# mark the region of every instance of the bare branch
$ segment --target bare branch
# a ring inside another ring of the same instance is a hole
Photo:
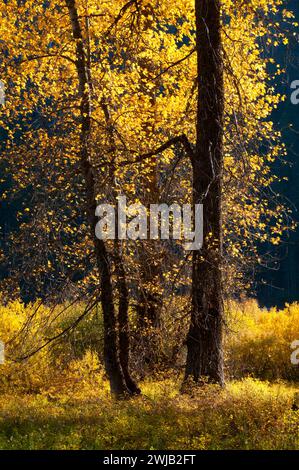
[[[196,50],[196,48],[193,48],[187,55],[182,58],[171,64],[163,70],[157,75],[152,79],[155,80],[157,79],[168,71],[172,68],[181,63],[191,56]]]
[[[132,161],[125,161],[120,163],[120,166],[124,166],[130,164],[139,164],[145,160],[150,158],[159,154],[178,143],[182,145],[192,162],[194,158],[194,153],[191,144],[185,134],[172,138],[154,150],[143,154],[139,155],[137,159]],[[137,152],[132,151],[136,154]]]

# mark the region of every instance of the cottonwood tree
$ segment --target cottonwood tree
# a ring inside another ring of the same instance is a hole
[[[21,11],[29,20],[31,27],[27,28],[27,22],[18,25],[18,32],[27,30],[24,40],[19,36],[20,55],[9,49],[9,36],[5,45],[9,58],[8,63],[15,71],[14,81],[20,80],[28,89],[27,96],[20,96],[21,106],[30,113],[30,107],[47,109],[49,113],[56,113],[55,126],[58,132],[52,134],[48,144],[49,132],[32,129],[24,133],[26,137],[18,149],[21,153],[23,149],[28,150],[28,140],[32,144],[38,139],[42,140],[43,155],[48,157],[52,145],[55,141],[61,157],[66,158],[71,152],[74,162],[75,169],[83,175],[80,187],[82,190],[81,199],[85,200],[86,220],[89,224],[89,238],[92,243],[100,284],[100,296],[104,320],[104,360],[112,391],[117,397],[139,392],[128,371],[127,301],[120,301],[119,316],[121,331],[118,336],[112,282],[112,257],[103,240],[96,239],[94,231],[97,220],[95,213],[99,188],[103,183],[99,169],[92,160],[97,144],[92,136],[91,111],[91,99],[93,82],[91,80],[89,29],[87,30],[85,21],[90,16],[83,7],[84,15],[79,15],[75,1],[54,2],[50,5],[27,4],[22,6]],[[98,103],[106,131],[102,143],[103,147],[111,144],[110,124],[107,120],[105,100],[105,93],[101,89],[101,97]],[[45,67],[38,77],[35,73],[37,69],[35,65],[29,76],[23,75],[21,70],[22,64],[36,63]],[[4,7],[3,15],[7,20],[10,13],[19,19],[20,11],[16,2],[12,2]],[[120,299],[123,299],[125,286],[124,273],[118,272],[118,280],[120,287]],[[65,181],[59,162],[55,162],[56,172],[57,181]],[[63,116],[59,125],[59,112],[56,104],[61,103]],[[43,91],[34,98],[34,87],[43,87]],[[51,73],[47,74],[53,63],[62,60]],[[105,23],[106,27],[119,17],[112,12],[111,23]],[[55,89],[62,77],[65,81],[59,90]],[[34,15],[42,12],[45,17],[41,20]],[[109,166],[113,169],[113,162],[110,158]],[[56,47],[62,50],[51,53]],[[22,169],[19,174],[20,181],[23,175]],[[109,61],[108,52],[104,59]],[[70,111],[66,120],[66,110]],[[35,42],[33,30],[37,35]],[[64,55],[62,49],[68,49]],[[23,115],[23,120],[29,117]],[[10,130],[12,138],[14,132]],[[34,165],[30,170],[34,172]]]
[[[223,251],[222,216],[223,158],[224,100],[223,60],[221,37],[221,19],[220,0],[195,0],[196,28],[197,80],[198,91],[197,103],[196,147],[192,158],[193,172],[193,198],[194,204],[203,204],[204,230],[203,228],[204,241],[202,249],[194,252],[192,266],[192,300],[191,321],[187,339],[187,357],[185,379],[191,376],[198,382],[201,377],[206,377],[223,385],[224,380],[223,371],[223,356],[222,335],[224,318],[221,268]]]
[[[285,153],[269,117],[280,98],[269,84],[267,67],[271,61],[263,56],[267,45],[287,40],[273,22],[282,1],[234,2],[224,0],[220,12],[218,2],[196,2],[185,0],[178,2],[120,1],[110,2],[82,1],[19,2],[12,0],[1,4],[1,79],[6,82],[7,98],[0,122],[9,134],[3,155],[14,174],[15,194],[19,191],[31,189],[35,195],[21,214],[22,230],[15,233],[12,245],[26,261],[24,265],[34,280],[39,276],[61,277],[62,285],[68,278],[79,290],[92,289],[100,280],[105,329],[105,351],[107,368],[114,392],[123,396],[128,389],[120,362],[119,339],[124,346],[124,362],[128,363],[128,299],[138,304],[140,288],[147,288],[146,297],[153,296],[162,302],[162,331],[166,334],[169,320],[178,331],[187,312],[191,314],[186,375],[198,380],[204,375],[222,383],[221,356],[222,297],[244,289],[243,273],[258,260],[257,245],[266,240],[278,243],[284,230],[289,226],[288,215],[278,197],[269,198],[275,178],[271,164]],[[203,201],[205,209],[206,230],[204,250],[187,257],[179,243],[147,248],[149,241],[103,242],[94,238],[95,204],[102,201],[115,203],[116,193],[126,194],[129,203],[148,201],[154,179],[155,183],[155,201],[180,202]],[[157,265],[161,286],[155,282],[155,275],[148,281],[137,256],[143,251],[144,258]],[[170,296],[174,297],[175,315],[171,320],[167,316]],[[34,247],[31,258],[22,256],[30,246]],[[284,20],[291,20],[291,14],[283,11]],[[115,312],[119,306],[120,332]],[[184,291],[183,307],[177,300]],[[192,288],[192,303],[187,297]],[[14,273],[20,272],[15,262]]]

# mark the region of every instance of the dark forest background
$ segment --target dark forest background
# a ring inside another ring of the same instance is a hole
[[[292,104],[290,99],[291,93],[290,84],[295,80],[299,80],[299,39],[297,35],[287,48],[280,47],[273,51],[277,61],[286,69],[286,75],[277,84],[279,92],[287,97],[286,101],[281,102],[273,117],[276,127],[282,131],[283,140],[287,148],[289,165],[276,168],[277,173],[288,176],[288,181],[280,183],[278,191],[284,195],[292,205],[294,219],[299,222],[299,145],[299,105]],[[287,302],[299,301],[299,225],[296,231],[290,234],[289,238],[273,253],[277,260],[275,265],[261,271],[256,276],[256,289],[258,299],[261,305],[269,307],[276,305],[280,307]],[[288,7],[295,13],[297,22],[299,17],[299,7],[298,0],[288,0]]]

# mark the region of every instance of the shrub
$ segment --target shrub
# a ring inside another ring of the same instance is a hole
[[[229,327],[230,330],[226,338],[226,348],[227,368],[230,375],[234,377],[241,377],[248,375],[264,379],[274,379],[299,380],[299,366],[291,363],[291,344],[294,340],[299,339],[299,304],[295,303],[291,305],[287,305],[282,311],[272,307],[270,310],[259,308],[256,301],[247,301],[242,303],[230,303],[228,307]]]
[[[82,303],[68,310],[65,305],[57,305],[55,308],[43,305],[38,302],[26,306],[18,301],[14,301],[4,306],[0,306],[0,339],[5,345],[5,363],[1,365],[0,386],[0,391],[10,391],[14,389],[25,393],[40,392],[49,388],[67,383],[71,380],[77,380],[74,374],[74,364],[79,365],[81,359],[86,366],[86,356],[91,359],[101,357],[102,345],[102,324],[101,317],[95,309],[80,323],[76,329],[69,334],[61,338],[59,342],[51,342],[48,346],[43,347],[49,338],[57,335],[62,332],[80,316],[85,307]],[[31,353],[41,347],[42,349],[31,357]],[[99,362],[97,368],[101,370]],[[18,360],[25,357],[26,359]]]
[[[72,370],[75,363],[79,364],[82,359],[87,369],[86,354],[91,353],[90,359],[97,357],[99,376],[96,380],[102,381],[101,375],[103,329],[101,311],[95,307],[69,334],[61,337],[59,341],[50,344],[31,357],[21,362],[16,361],[17,357],[30,355],[31,352],[45,344],[48,338],[57,335],[73,324],[76,319],[84,312],[85,306],[82,302],[73,306],[61,305],[53,307],[37,303],[26,305],[16,301],[0,306],[0,338],[5,344],[6,362],[1,366],[0,385],[0,392],[15,389],[30,393],[34,392],[39,393],[44,390],[68,383],[69,388],[75,380]],[[226,377],[237,378],[250,376],[268,380],[276,379],[299,380],[299,367],[290,363],[291,344],[295,339],[299,339],[299,304],[288,305],[284,310],[270,309],[260,309],[255,301],[227,303],[228,328],[225,340]],[[159,370],[168,372],[175,366],[179,375],[184,365],[184,349],[183,342],[187,332],[186,314],[182,322],[169,311],[160,338],[161,348],[160,355],[163,361]],[[137,359],[131,366],[139,368]],[[184,304],[182,300],[180,304],[183,310]]]

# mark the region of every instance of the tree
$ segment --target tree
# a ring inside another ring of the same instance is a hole
[[[91,236],[94,242],[95,253],[100,279],[100,292],[104,321],[104,358],[106,370],[109,378],[112,392],[118,397],[126,395],[126,393],[135,393],[137,388],[128,374],[127,368],[125,376],[118,355],[115,309],[114,308],[109,255],[106,249],[104,241],[95,237],[94,233],[97,222],[96,211],[96,188],[94,170],[91,164],[90,147],[91,121],[90,84],[88,76],[88,67],[86,59],[87,56],[83,46],[84,40],[79,21],[78,14],[74,0],[66,0],[66,4],[68,9],[72,29],[72,33],[76,46],[76,67],[78,76],[79,88],[79,95],[81,98],[81,118],[80,155],[82,171],[85,183],[85,193],[87,212],[90,224],[90,228]]]
[[[243,166],[243,179],[247,174],[252,182],[242,187],[240,213],[237,209],[233,217],[244,217],[244,209],[248,207],[248,199],[255,205],[257,194],[262,195],[261,206],[257,210],[259,237],[262,242],[269,237],[262,232],[271,226],[270,214],[274,214],[269,205],[276,205],[278,210],[282,208],[278,203],[278,197],[273,193],[265,202],[262,186],[269,187],[273,181],[273,175],[267,163],[271,159],[264,151],[266,147],[273,156],[272,140],[275,135],[271,122],[263,123],[266,133],[264,137],[260,133],[260,122],[255,132],[242,132],[249,119],[253,123],[260,119],[258,110],[250,107],[258,104],[243,88],[244,69],[239,71],[233,64],[233,58],[228,50],[232,43],[235,49],[237,40],[233,38],[234,26],[234,19],[243,20],[243,27],[246,35],[258,25],[261,29],[257,37],[270,33],[266,20],[268,15],[277,14],[277,7],[281,2],[274,2],[271,6],[251,4],[242,4],[238,12],[232,11],[228,2],[195,0],[197,71],[197,82],[198,86],[196,126],[196,146],[193,161],[193,197],[195,203],[203,202],[204,212],[204,244],[202,250],[193,254],[192,273],[192,299],[191,320],[187,340],[187,357],[185,373],[185,382],[190,376],[197,382],[204,378],[224,385],[222,335],[224,323],[223,303],[225,291],[229,291],[227,287],[223,288],[224,281],[230,279],[224,271],[228,264],[224,257],[230,250],[227,246],[224,254],[223,232],[227,234],[228,213],[222,207],[228,203],[227,172],[234,178],[235,170],[230,169],[230,159],[224,160],[228,155],[231,127],[227,118],[231,112],[234,117],[236,129],[243,146],[239,156]],[[240,222],[243,248],[239,250],[238,226],[234,225],[237,237],[231,236],[231,249],[240,255],[249,265],[250,257],[246,258],[246,243],[251,244],[248,221]],[[271,240],[273,244],[277,243],[284,230],[290,226],[287,215],[285,221],[286,227],[269,228],[275,235]],[[230,86],[228,79],[232,80],[232,85],[239,102],[237,108],[235,103],[226,100]],[[250,60],[248,79],[252,79],[253,70],[263,71],[265,81],[265,68]],[[253,40],[249,48],[256,61],[260,48],[258,41]],[[277,29],[274,34],[286,44],[288,41],[281,29]],[[271,102],[276,108],[276,97],[272,96],[267,99],[267,91],[262,101]],[[237,66],[243,65],[243,52],[239,50]],[[239,197],[238,189],[234,187],[230,196],[234,199]],[[244,34],[239,46],[244,48],[246,42]],[[282,15],[286,18],[293,16],[284,10]],[[237,158],[236,150],[232,147],[230,151]],[[262,222],[265,216],[269,221],[269,225]],[[267,37],[267,43],[271,45],[272,39]],[[228,41],[223,44],[222,37],[226,37]],[[278,217],[279,224],[284,220]],[[227,24],[231,31],[227,32]],[[279,152],[278,147],[273,153]],[[282,145],[281,152],[285,153]]]
[[[14,180],[13,198],[23,193],[32,194],[20,215],[21,230],[17,230],[9,240],[10,252],[16,254],[10,273],[16,280],[8,279],[4,288],[21,285],[25,278],[38,296],[50,279],[54,291],[61,292],[67,279],[83,295],[102,283],[101,300],[105,307],[105,332],[108,349],[107,369],[116,367],[117,383],[122,390],[126,388],[122,371],[128,361],[128,303],[139,306],[142,290],[146,287],[146,297],[152,294],[161,302],[161,331],[165,334],[170,323],[178,332],[178,348],[182,342],[182,320],[192,309],[192,327],[198,322],[200,309],[211,324],[204,341],[219,343],[221,334],[221,296],[236,294],[244,289],[244,275],[258,260],[258,244],[268,239],[278,243],[284,230],[289,226],[288,214],[277,208],[283,207],[278,197],[269,197],[274,179],[271,163],[285,153],[269,117],[280,98],[270,86],[267,68],[271,62],[264,58],[265,43],[286,40],[279,30],[264,24],[275,16],[281,1],[234,2],[223,0],[221,15],[214,8],[214,14],[221,23],[223,51],[220,57],[210,56],[209,34],[197,20],[207,14],[202,8],[209,5],[208,16],[214,3],[204,2],[194,10],[194,3],[187,0],[167,2],[140,0],[105,2],[52,0],[48,2],[10,0],[0,5],[3,59],[0,76],[7,84],[6,104],[1,117],[1,125],[8,134],[2,156]],[[181,241],[157,243],[154,251],[147,240],[98,243],[93,234],[95,204],[102,201],[115,203],[116,194],[121,191],[130,202],[150,201],[153,178],[155,182],[155,200],[169,203],[199,201],[209,186],[204,205],[211,232],[206,232],[204,253],[194,253],[193,260],[183,252]],[[217,375],[209,366],[198,365],[197,345],[191,331],[189,338],[188,376]],[[221,57],[223,62],[224,100],[223,130],[217,120],[223,98],[215,85],[209,81],[206,89],[201,85],[209,78],[205,69],[215,73]],[[210,142],[212,146],[215,180],[205,144]],[[160,276],[148,276],[147,267],[155,266]],[[169,297],[175,305],[174,316],[169,320]],[[219,93],[217,104],[206,91]],[[188,302],[192,276],[192,305]],[[210,336],[213,329],[219,331],[214,339]],[[223,283],[221,292],[220,279],[221,263]],[[195,16],[199,27],[196,40]],[[206,360],[215,355],[211,348]],[[208,310],[215,313],[215,320],[211,319]],[[200,306],[207,294],[207,304]],[[212,106],[205,112],[204,103]],[[208,285],[203,273],[212,281]],[[206,68],[198,66],[202,60]],[[183,298],[182,305],[176,300]]]
[[[219,0],[195,0],[196,28],[196,41],[198,82],[198,95],[196,135],[196,146],[193,159],[193,198],[194,204],[203,204],[204,214],[204,243],[202,249],[194,252],[192,267],[192,300],[191,321],[187,339],[188,352],[186,365],[185,380],[190,376],[197,382],[206,375],[210,380],[223,384],[223,350],[222,341],[223,317],[223,301],[221,268],[223,251],[222,218],[223,147],[224,97],[222,45],[221,40],[221,17],[220,4]]]

